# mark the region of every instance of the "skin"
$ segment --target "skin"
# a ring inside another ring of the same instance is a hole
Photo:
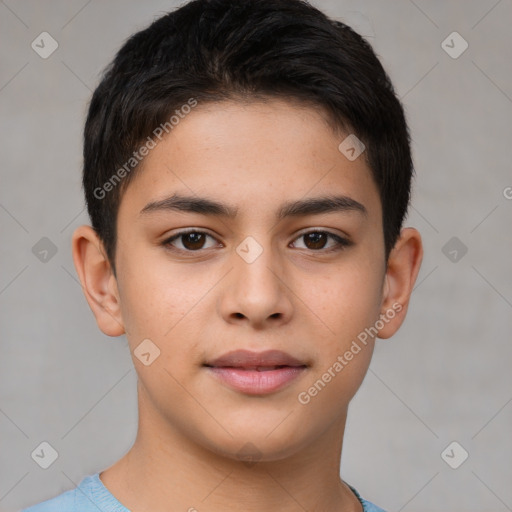
[[[216,512],[237,509],[249,511],[362,511],[362,506],[338,474],[348,405],[367,372],[374,346],[373,338],[307,405],[300,404],[297,395],[311,387],[364,330],[395,304],[403,306],[379,331],[378,338],[390,338],[402,324],[423,256],[420,234],[412,228],[404,228],[386,263],[379,195],[363,156],[351,162],[337,149],[344,136],[331,131],[321,110],[274,98],[266,102],[227,102],[197,106],[150,152],[120,201],[115,277],[100,241],[91,226],[78,227],[73,236],[73,259],[87,299],[101,330],[110,337],[126,334],[138,378],[139,425],[136,440],[124,457],[99,475],[103,483],[118,500],[131,510]],[[235,391],[218,381],[201,365],[233,349],[257,350],[280,349],[307,363],[309,368],[283,389],[265,396],[252,396]],[[238,209],[235,218],[169,210],[140,213],[147,204],[175,194],[207,197]],[[334,195],[347,196],[362,204],[367,211],[348,210],[277,219],[276,212],[286,202]],[[138,345],[148,337],[160,349],[160,355],[147,367],[133,354]],[[248,235],[255,239],[264,252],[249,264],[235,250]],[[166,239],[188,227],[210,234],[200,244],[182,236],[165,246]],[[313,243],[304,233],[321,231],[345,237],[352,245],[338,247],[330,236]],[[258,453],[257,463],[247,464],[238,453],[249,441]]]

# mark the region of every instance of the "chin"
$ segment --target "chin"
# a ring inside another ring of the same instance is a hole
[[[295,455],[311,443],[313,435],[308,436],[306,431],[298,425],[288,425],[288,428],[278,427],[273,431],[266,428],[261,428],[256,421],[244,428],[240,424],[236,431],[230,430],[232,437],[225,433],[219,438],[208,437],[204,433],[201,443],[204,448],[216,454],[229,459],[243,461],[249,465],[256,462],[269,462],[283,460]]]

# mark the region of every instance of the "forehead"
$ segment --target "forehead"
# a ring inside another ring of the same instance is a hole
[[[380,215],[380,204],[378,192],[363,154],[355,159],[348,159],[340,146],[349,134],[337,134],[330,128],[325,112],[312,106],[281,100],[273,99],[264,102],[260,101],[247,102],[229,101],[218,103],[199,104],[179,121],[145,158],[123,195],[119,214],[140,212],[148,203],[158,201],[177,193],[188,196],[198,195],[218,199],[235,207],[238,215],[269,215],[272,210],[282,211],[282,204],[289,200],[321,195],[345,195],[364,205],[370,215]]]

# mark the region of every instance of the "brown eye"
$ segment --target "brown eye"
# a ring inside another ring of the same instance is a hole
[[[195,232],[193,233],[189,233],[182,236],[182,242],[184,247],[189,250],[194,250],[201,249],[203,246],[206,238],[204,234]]]
[[[204,232],[198,231],[189,231],[187,232],[181,232],[174,235],[164,242],[164,246],[171,246],[171,247],[179,250],[192,252],[210,247],[205,247],[206,240],[209,238],[215,240],[212,236]],[[209,246],[213,248],[213,245]]]
[[[299,236],[296,240],[303,240],[304,247],[297,247],[317,251],[324,250],[325,253],[331,250],[341,249],[352,244],[349,240],[329,232],[323,231],[310,231]],[[334,241],[328,246],[330,240]]]
[[[324,248],[328,240],[326,233],[320,232],[311,232],[303,235],[305,241],[305,245],[310,249],[314,249],[315,250]]]

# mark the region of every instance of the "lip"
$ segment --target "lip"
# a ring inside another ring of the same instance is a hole
[[[270,350],[262,352],[254,352],[246,350],[236,350],[225,354],[218,358],[204,365],[211,374],[230,387],[242,393],[253,395],[261,395],[275,392],[283,388],[301,375],[307,369],[307,364],[282,351],[276,350]]]
[[[235,367],[239,368],[258,367],[281,366],[305,366],[305,363],[285,352],[278,350],[268,350],[261,352],[255,352],[247,350],[236,350],[227,353],[212,361],[207,363],[207,366],[222,367]]]

